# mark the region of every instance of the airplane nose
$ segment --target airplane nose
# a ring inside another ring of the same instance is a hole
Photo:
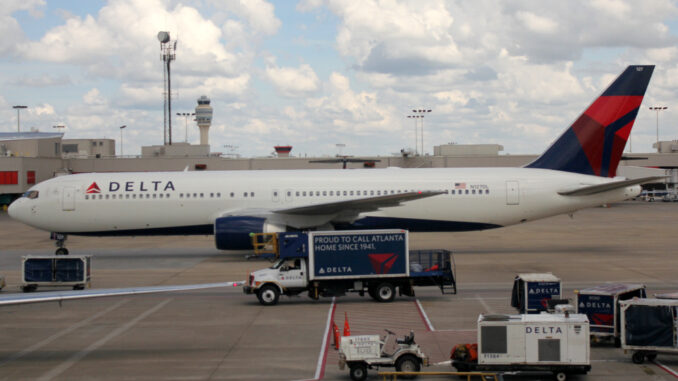
[[[21,221],[23,220],[22,217],[25,214],[21,212],[25,209],[22,204],[24,204],[22,199],[17,199],[11,204],[10,205],[8,209],[8,215],[13,219]]]

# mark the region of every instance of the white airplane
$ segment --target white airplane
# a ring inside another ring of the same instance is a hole
[[[640,65],[628,67],[540,157],[523,168],[481,168],[318,170],[100,173],[77,174],[50,179],[31,188],[8,208],[11,217],[31,226],[52,232],[57,241],[57,254],[68,254],[63,242],[68,234],[100,236],[214,234],[217,248],[225,250],[251,248],[250,233],[321,229],[367,229],[400,228],[412,231],[463,231],[495,228],[529,221],[634,197],[640,193],[640,185],[657,177],[629,180],[615,177],[618,164],[654,68]]]

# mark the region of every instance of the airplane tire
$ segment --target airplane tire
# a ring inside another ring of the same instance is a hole
[[[56,255],[68,255],[69,253],[68,249],[66,248],[57,248],[55,252]]]
[[[259,300],[262,305],[267,306],[271,306],[277,304],[279,299],[280,293],[277,287],[271,284],[267,284],[262,287],[259,291],[257,295]]]

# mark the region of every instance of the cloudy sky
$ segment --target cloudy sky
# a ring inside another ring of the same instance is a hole
[[[433,110],[424,118],[425,152],[432,153],[432,145],[453,142],[461,144],[494,143],[504,145],[504,154],[541,153],[628,64],[653,64],[657,66],[631,136],[632,152],[650,152],[656,137],[656,114],[646,107],[663,104],[670,108],[660,114],[660,140],[678,139],[678,4],[674,1],[589,0],[583,1],[477,1],[313,0],[286,1],[238,0],[3,0],[0,14],[0,132],[16,131],[17,117],[13,105],[29,106],[21,114],[22,130],[56,131],[51,126],[65,124],[66,138],[119,138],[119,125],[127,125],[124,138],[125,154],[138,154],[142,145],[163,144],[163,88],[158,31],[165,30],[179,41],[172,69],[173,112],[192,112],[200,95],[210,96],[215,113],[209,139],[214,153],[232,150],[243,156],[269,156],[274,145],[293,144],[292,155],[330,155],[340,153],[356,155],[387,155],[415,145],[414,120],[406,118],[414,107]],[[173,117],[173,141],[185,140],[185,120]],[[198,143],[198,128],[189,123],[188,141]]]

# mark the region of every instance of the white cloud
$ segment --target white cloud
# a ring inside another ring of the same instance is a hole
[[[301,64],[298,68],[269,66],[266,70],[267,79],[272,83],[280,94],[287,97],[302,97],[319,90],[319,80],[316,74],[309,64]]]

